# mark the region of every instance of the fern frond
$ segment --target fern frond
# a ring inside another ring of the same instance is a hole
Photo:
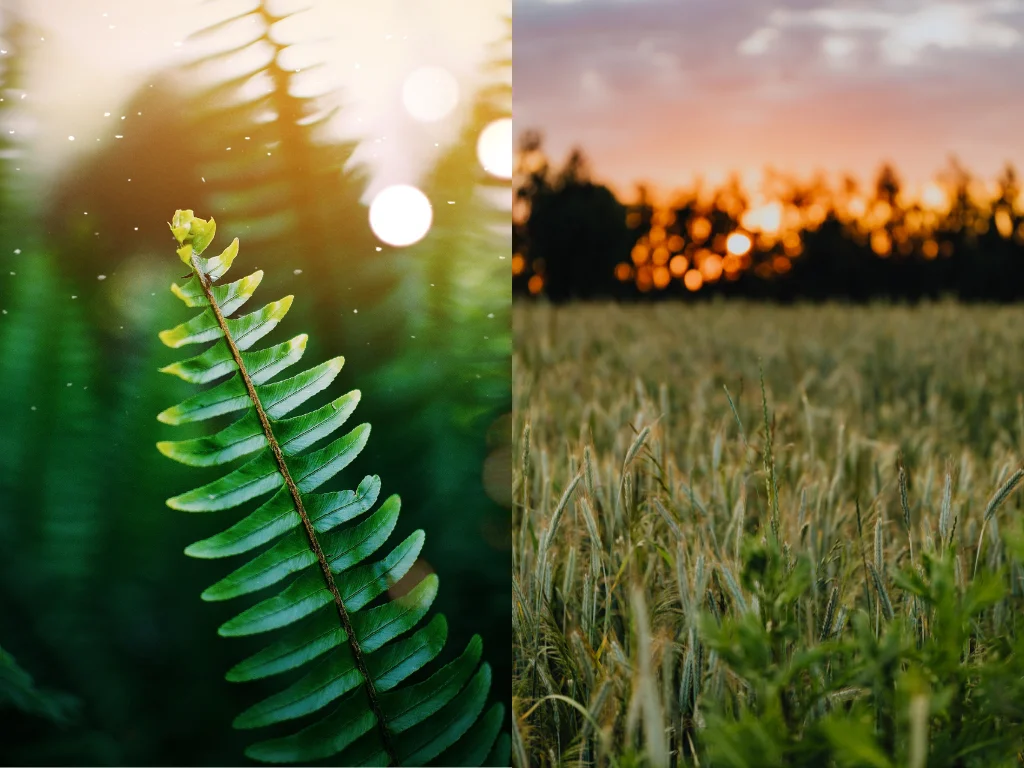
[[[291,582],[220,626],[221,636],[238,636],[280,631],[276,641],[227,672],[230,681],[256,680],[308,665],[308,671],[284,690],[249,708],[234,720],[237,728],[258,728],[309,717],[316,718],[293,734],[253,744],[246,755],[265,762],[308,762],[334,756],[344,765],[425,765],[438,758],[446,765],[507,764],[507,740],[498,738],[505,711],[496,703],[481,717],[490,687],[490,667],[481,661],[482,643],[476,635],[460,656],[415,683],[399,686],[440,655],[447,636],[446,622],[440,614],[415,633],[437,594],[438,577],[429,574],[406,594],[388,599],[393,586],[413,568],[425,536],[417,530],[380,558],[399,516],[400,498],[391,495],[370,515],[381,488],[377,476],[366,476],[354,491],[315,492],[361,453],[371,427],[363,423],[317,449],[313,446],[335,434],[354,412],[361,395],[355,390],[307,413],[284,418],[334,381],[345,361],[339,357],[274,383],[271,379],[300,360],[307,344],[305,335],[259,350],[249,349],[284,318],[292,304],[290,295],[241,317],[226,318],[250,299],[263,273],[215,287],[238,255],[237,239],[216,258],[202,257],[215,232],[215,223],[178,210],[170,224],[182,260],[193,270],[188,282],[170,289],[188,306],[204,310],[193,319],[160,334],[161,341],[174,348],[212,342],[205,352],[161,369],[195,384],[230,377],[158,415],[167,424],[197,422],[233,412],[242,416],[212,436],[158,443],[161,453],[188,466],[217,466],[242,461],[219,479],[168,500],[169,507],[190,512],[221,512],[260,498],[267,499],[250,514],[221,533],[186,548],[186,555],[214,559],[246,553],[275,542],[202,593],[203,600],[226,600]]]
[[[0,647],[0,710],[10,708],[61,723],[67,722],[76,712],[80,702],[66,694],[39,688],[29,673],[24,670],[10,654]]]

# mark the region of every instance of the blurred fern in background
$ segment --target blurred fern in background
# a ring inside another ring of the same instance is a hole
[[[459,625],[472,626],[483,618],[485,647],[503,647],[508,635],[506,603],[484,598],[508,590],[509,576],[487,566],[487,560],[510,553],[508,526],[511,497],[510,413],[511,387],[510,182],[486,174],[477,159],[477,137],[494,120],[511,117],[511,17],[507,17],[505,36],[493,45],[486,86],[476,94],[458,139],[443,154],[421,187],[433,204],[434,223],[424,240],[407,249],[422,311],[412,316],[407,335],[392,363],[377,374],[374,385],[388,394],[387,408],[372,413],[382,433],[407,432],[413,438],[396,444],[391,455],[380,455],[382,472],[403,473],[427,492],[417,497],[427,519],[447,519],[460,507],[468,512],[467,524],[446,529],[445,535],[428,538],[424,553],[427,561],[457,563],[456,576],[439,597],[439,607]],[[511,697],[510,679],[497,674],[494,683],[502,701]]]

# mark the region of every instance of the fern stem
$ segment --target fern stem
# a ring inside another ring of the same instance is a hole
[[[368,671],[362,651],[354,632],[349,615],[336,584],[328,561],[317,538],[315,530],[302,501],[300,492],[288,468],[281,448],[273,433],[269,418],[263,407],[219,306],[214,297],[209,283],[198,262],[197,257],[193,255],[192,266],[240,373],[248,395],[254,406],[264,433],[292,499],[294,506],[300,517],[311,548],[317,559],[326,585],[331,593],[358,670],[363,678],[366,692],[373,712],[377,720],[381,740],[389,761],[389,766],[397,766],[398,762],[389,731],[372,678]]]

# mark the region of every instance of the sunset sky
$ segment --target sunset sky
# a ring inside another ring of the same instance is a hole
[[[912,187],[932,179],[953,152],[970,170],[992,180],[1007,160],[1024,167],[1024,0],[971,0],[939,3],[910,0],[865,0],[858,2],[808,0],[516,0],[514,20],[515,129],[538,128],[544,133],[547,153],[560,164],[573,144],[580,144],[591,159],[595,177],[628,196],[636,182],[644,180],[663,193],[688,184],[697,173],[713,181],[730,171],[747,172],[769,166],[806,177],[819,168],[830,175],[847,169],[863,180],[872,179],[882,160],[890,159]]]

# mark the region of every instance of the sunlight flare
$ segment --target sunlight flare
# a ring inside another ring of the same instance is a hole
[[[432,223],[432,207],[426,196],[417,188],[407,185],[393,185],[384,189],[376,195],[371,204],[369,214],[370,226],[376,236],[382,241],[393,246],[403,247],[416,243],[426,235]]]

